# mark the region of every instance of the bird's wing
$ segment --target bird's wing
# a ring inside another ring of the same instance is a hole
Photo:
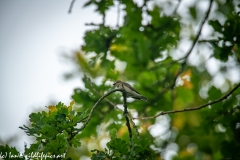
[[[137,90],[135,90],[131,85],[127,84],[129,83],[121,82],[125,84],[123,85],[125,85],[137,93],[140,94]]]

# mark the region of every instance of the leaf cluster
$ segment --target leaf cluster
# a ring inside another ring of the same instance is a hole
[[[96,149],[91,151],[93,152],[91,160],[103,160],[107,159],[112,160],[120,160],[124,159],[129,160],[136,160],[141,159],[148,160],[152,160],[154,159],[154,155],[153,151],[149,148],[150,143],[151,143],[149,139],[145,139],[137,140],[135,141],[133,146],[131,147],[130,148],[130,144],[126,142],[126,141],[119,138],[117,138],[117,133],[116,129],[112,129],[110,132],[111,141],[107,143],[107,148],[105,148],[105,151],[101,151]]]
[[[51,154],[60,154],[67,153],[70,147],[78,147],[81,145],[79,137],[81,129],[77,125],[82,122],[86,119],[86,112],[78,112],[73,109],[73,101],[70,106],[66,106],[60,102],[55,106],[49,106],[49,112],[44,111],[30,114],[29,119],[30,117],[31,127],[24,125],[20,128],[25,131],[28,136],[34,136],[36,139],[36,143],[31,144],[30,148],[27,148],[25,152],[27,153],[36,152],[41,152]]]
[[[210,44],[214,46],[214,57],[220,59],[224,61],[227,61],[230,55],[235,55],[238,59],[239,62],[239,57],[240,37],[239,31],[240,25],[240,19],[239,21],[240,16],[240,12],[238,12],[234,11],[234,4],[228,1],[225,6],[227,8],[220,8],[219,13],[224,13],[227,19],[224,23],[221,24],[219,20],[213,20],[209,21],[209,23],[214,29],[218,34],[216,39],[212,40],[209,41]],[[233,12],[228,12],[231,11]]]

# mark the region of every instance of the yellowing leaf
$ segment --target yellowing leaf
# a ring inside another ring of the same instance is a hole
[[[127,51],[128,49],[126,46],[122,45],[113,44],[112,46],[111,44],[110,50],[113,51],[119,51],[117,52]]]
[[[90,67],[87,61],[86,57],[84,57],[84,55],[80,52],[76,52],[75,55],[76,53],[76,57],[81,68],[86,72],[92,75],[92,76],[96,76],[97,70],[96,68],[94,69]]]
[[[172,122],[173,122],[173,126],[177,127],[180,131],[183,127],[186,120],[186,116],[183,115],[185,114],[179,114],[175,116]]]
[[[71,101],[70,104],[69,108],[68,106],[68,111],[71,111],[74,104],[74,101]]]
[[[179,98],[178,98],[174,101],[173,105],[173,109],[181,109],[185,108],[185,104],[183,100]]]
[[[180,75],[180,78],[183,83],[182,86],[186,88],[192,89],[193,87],[193,86],[190,80],[192,75],[192,73],[190,69]]]
[[[201,121],[201,117],[198,115],[200,114],[192,113],[188,115],[189,119],[188,121],[190,125],[195,126],[196,127],[200,125]]]
[[[149,127],[152,125],[150,122],[143,122],[141,126],[142,130],[143,128],[142,133],[143,133],[147,132]]]
[[[128,131],[127,132],[127,127],[121,127],[118,131],[118,136],[120,137],[127,133]]]
[[[179,152],[178,151],[178,156],[181,158],[185,158],[193,155],[191,154],[193,153],[191,153],[185,149],[183,150]]]
[[[50,111],[51,112],[53,112],[57,110],[56,107],[56,106],[51,105],[47,107]]]

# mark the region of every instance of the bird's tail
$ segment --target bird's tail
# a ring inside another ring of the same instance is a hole
[[[148,99],[146,97],[142,96],[141,99],[142,100],[146,102],[147,102]]]
[[[129,96],[132,98],[140,100],[147,102],[148,99],[145,97],[141,95],[137,95],[139,96]]]

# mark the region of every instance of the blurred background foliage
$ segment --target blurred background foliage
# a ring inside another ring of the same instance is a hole
[[[153,116],[162,111],[181,109],[195,107],[220,98],[233,88],[240,80],[240,5],[239,1],[224,1],[220,0],[206,1],[193,1],[189,2],[179,1],[145,0],[141,1],[123,0],[89,0],[84,7],[95,6],[96,10],[103,18],[102,24],[89,23],[93,28],[86,32],[84,39],[85,43],[80,50],[75,50],[71,57],[76,66],[76,70],[66,74],[66,78],[81,76],[86,88],[76,88],[73,94],[74,101],[79,104],[79,110],[83,111],[92,107],[97,100],[108,91],[113,89],[112,83],[117,80],[122,80],[131,84],[142,94],[148,98],[148,102],[133,100],[128,100],[128,107],[132,117],[140,117]],[[238,159],[240,155],[240,88],[225,100],[207,107],[200,110],[166,115],[148,119],[134,119],[142,138],[147,138],[151,140],[150,148],[156,152],[156,159],[204,159],[208,160],[215,159]],[[108,131],[113,128],[117,130],[118,137],[127,140],[128,136],[127,128],[121,111],[116,110],[116,106],[122,108],[122,99],[120,94],[114,94],[100,104],[94,114],[89,124],[81,134],[83,142],[81,147],[70,151],[74,156],[85,158],[90,156],[90,149],[97,149],[104,150],[104,145],[109,139]],[[111,7],[118,7],[118,15],[115,26],[106,25],[105,18],[110,12]],[[119,23],[122,16],[124,23]]]

